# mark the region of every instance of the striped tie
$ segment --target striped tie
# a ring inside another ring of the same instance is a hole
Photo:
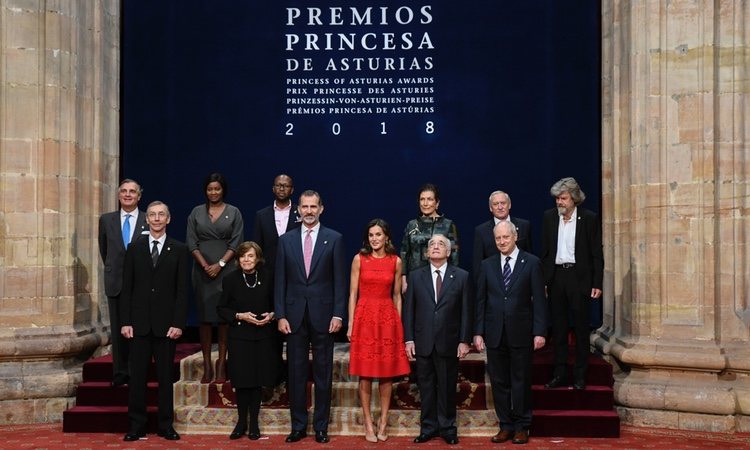
[[[504,286],[506,290],[509,288],[511,272],[511,270],[509,262],[511,259],[511,257],[507,255],[506,260],[503,269],[502,276],[503,274],[503,280]]]

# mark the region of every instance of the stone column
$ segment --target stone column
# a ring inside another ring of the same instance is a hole
[[[603,209],[605,256],[605,323],[591,340],[619,369],[615,377],[616,400],[624,423],[706,431],[750,431],[750,154],[748,144],[750,132],[750,2],[737,0],[701,1],[637,1],[612,0],[602,2],[602,59]]]
[[[100,266],[96,241],[97,217],[103,209],[114,209],[119,147],[119,0],[59,0],[0,0],[0,217],[0,423],[60,421],[81,379],[81,363],[97,348],[108,342],[107,311],[99,280]]]

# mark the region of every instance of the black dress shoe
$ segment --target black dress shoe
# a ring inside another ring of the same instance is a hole
[[[247,428],[248,427],[244,426],[237,425],[229,436],[230,440],[235,440],[240,438],[246,434]]]
[[[414,438],[413,442],[418,444],[426,442],[436,437],[434,434],[429,434],[421,433],[415,438]]]
[[[330,440],[328,436],[327,431],[316,431],[315,434],[315,441],[319,443],[328,443]]]
[[[129,432],[124,436],[123,440],[126,441],[136,441],[142,439],[144,439],[146,435],[145,433],[139,433]]]
[[[128,384],[129,380],[128,376],[119,375],[121,376],[115,376],[112,381],[111,384],[112,387],[116,387]]]
[[[567,386],[567,383],[564,377],[555,376],[552,380],[546,384],[545,383],[545,388],[550,389],[566,386]]]
[[[584,381],[580,380],[574,382],[573,387],[576,390],[584,390],[586,386]]]
[[[445,435],[447,436],[443,436],[443,438],[446,443],[447,444],[451,445],[455,445],[458,444],[459,441],[457,436],[453,435]]]
[[[169,429],[165,430],[161,430],[157,432],[157,435],[167,440],[179,440],[180,438],[179,434],[172,428],[170,427]]]
[[[251,432],[248,434],[248,438],[251,440],[259,440],[261,436],[260,432]]]
[[[296,442],[306,437],[307,436],[305,431],[295,431],[297,430],[293,431],[286,437],[285,442],[290,443]]]

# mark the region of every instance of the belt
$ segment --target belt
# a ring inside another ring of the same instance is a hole
[[[575,267],[575,263],[564,263],[562,264],[557,264],[556,267],[564,269],[571,269]]]

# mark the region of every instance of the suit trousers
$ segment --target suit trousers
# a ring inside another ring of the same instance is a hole
[[[175,340],[164,337],[157,337],[151,334],[144,336],[134,336],[130,343],[130,373],[128,412],[130,424],[130,433],[145,433],[147,426],[147,390],[148,372],[152,356],[155,362],[158,385],[158,428],[163,431],[168,430],[173,424],[174,409],[173,400],[173,369],[176,344]]]
[[[111,352],[113,364],[113,380],[119,380],[124,381],[125,378],[129,376],[128,364],[129,354],[128,340],[120,333],[122,327],[119,315],[119,297],[107,297],[110,323],[110,330]]]
[[[519,347],[511,347],[508,343],[507,335],[504,329],[498,348],[487,348],[487,371],[490,378],[495,410],[502,430],[513,431],[527,430],[531,427],[532,413],[531,386],[532,354],[531,337],[527,346]]]
[[[308,416],[307,407],[307,386],[309,371],[309,350],[312,346],[312,369],[315,394],[313,425],[315,431],[328,431],[331,401],[334,338],[332,334],[317,332],[310,322],[309,314],[307,308],[301,324],[297,330],[287,336],[288,384],[292,425],[292,431],[305,431],[307,427]]]
[[[552,322],[552,340],[554,348],[555,362],[554,376],[566,378],[566,365],[568,354],[568,339],[569,317],[572,318],[572,325],[574,329],[576,345],[575,351],[574,380],[584,382],[585,380],[590,350],[590,290],[582,293],[582,289],[579,284],[575,268],[564,269],[557,265],[549,294]]]
[[[421,399],[420,434],[437,435],[452,437],[457,435],[456,418],[456,385],[458,374],[458,358],[454,356],[445,357],[439,355],[434,351],[428,356],[416,356],[417,382]]]

